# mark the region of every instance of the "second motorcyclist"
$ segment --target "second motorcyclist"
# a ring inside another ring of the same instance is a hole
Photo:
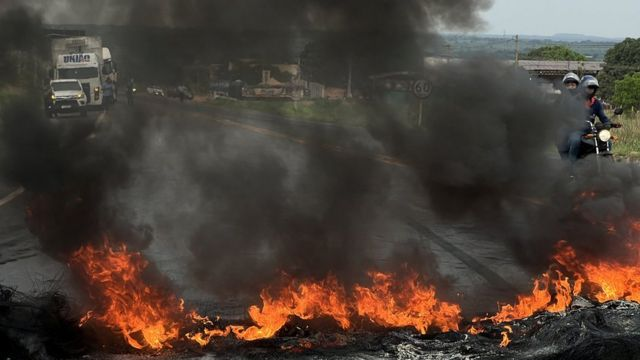
[[[569,159],[573,164],[580,158],[582,147],[582,139],[585,134],[589,132],[590,126],[584,122],[585,119],[593,123],[598,119],[606,128],[611,128],[611,122],[604,112],[604,107],[601,101],[595,96],[599,88],[599,83],[597,79],[590,75],[586,75],[581,79],[579,87],[579,93],[582,97],[582,101],[584,101],[584,109],[586,116],[579,120],[583,122],[575,130],[570,133],[567,140],[568,154]]]
[[[132,78],[130,78],[128,83],[127,86],[127,99],[128,105],[133,105],[134,99],[134,94],[136,90],[135,88],[134,79]]]

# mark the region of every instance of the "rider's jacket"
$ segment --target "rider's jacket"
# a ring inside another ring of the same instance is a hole
[[[586,100],[585,105],[587,118],[590,122],[595,123],[597,117],[605,126],[612,124],[610,120],[606,115],[604,111],[604,107],[601,101],[594,96]]]

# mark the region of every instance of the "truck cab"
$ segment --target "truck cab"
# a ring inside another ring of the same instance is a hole
[[[99,59],[94,53],[80,53],[78,54],[65,54],[59,55],[56,64],[54,79],[59,80],[78,80],[87,99],[86,105],[102,105],[102,94],[101,90],[102,78],[99,69]]]
[[[83,116],[86,116],[86,107],[88,100],[80,81],[76,79],[66,79],[62,80],[54,80],[50,82],[50,103],[52,104],[50,112],[51,115],[56,115],[62,113],[79,113]]]
[[[67,80],[76,79],[80,81],[84,92],[87,98],[87,107],[92,108],[101,108],[103,99],[102,86],[107,77],[103,75],[103,48],[101,38],[96,36],[82,36],[78,37],[69,37],[52,39],[51,43],[52,65],[52,79],[59,80]]]

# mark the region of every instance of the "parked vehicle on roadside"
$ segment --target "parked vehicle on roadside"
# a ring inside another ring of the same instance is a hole
[[[164,97],[165,96],[165,92],[161,87],[153,85],[147,87],[147,93],[156,96],[160,96]]]
[[[193,94],[187,86],[181,85],[174,88],[169,88],[167,91],[167,95],[168,97],[179,98],[181,102],[185,100],[185,99],[190,100],[194,99],[193,98]]]

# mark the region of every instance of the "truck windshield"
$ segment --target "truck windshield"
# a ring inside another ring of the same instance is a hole
[[[112,73],[114,72],[114,68],[111,62],[109,61],[108,63],[106,60],[103,66],[103,74],[107,75]]]
[[[77,81],[72,82],[71,81],[67,82],[55,82],[51,84],[51,88],[52,87],[54,91],[69,91],[82,90],[81,86],[79,85]]]
[[[85,68],[74,68],[58,69],[58,74],[60,79],[83,79],[98,78],[98,69],[95,67],[87,67]]]

